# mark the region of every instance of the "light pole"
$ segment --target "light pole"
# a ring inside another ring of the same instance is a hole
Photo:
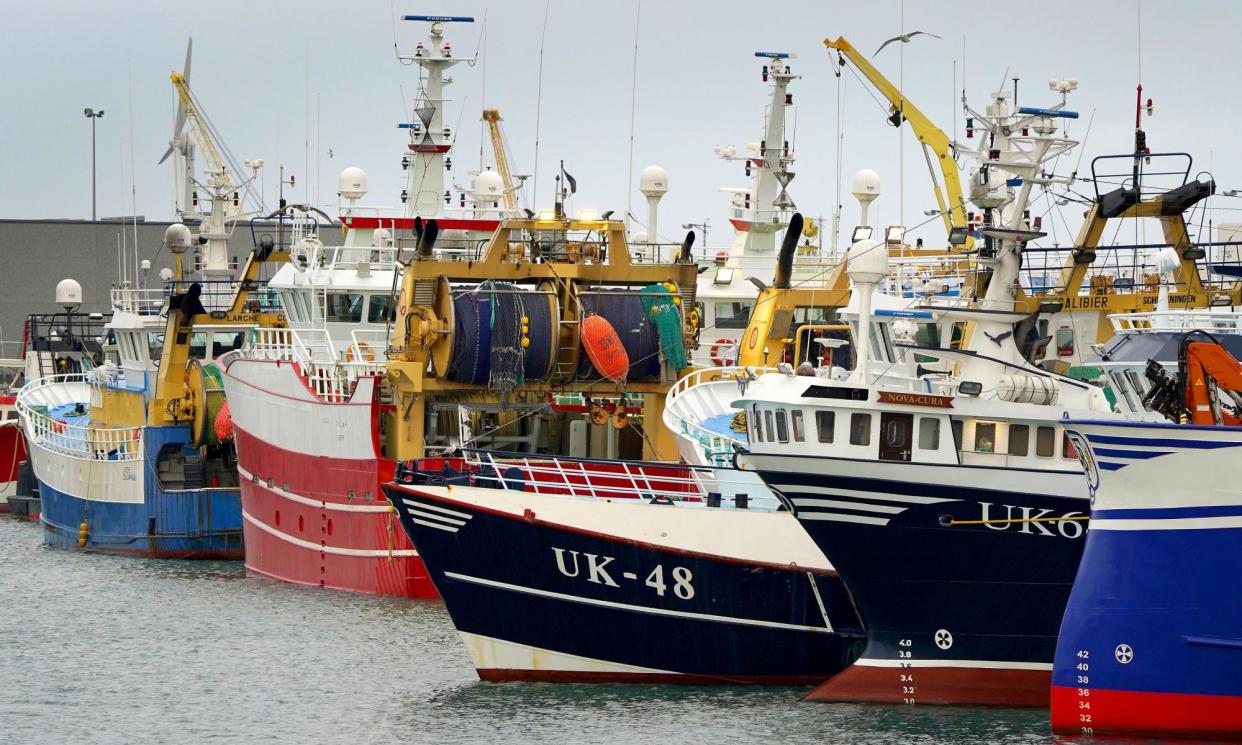
[[[710,218],[705,218],[702,223],[691,223],[683,224],[681,228],[689,230],[697,228],[701,230],[703,234],[702,250],[705,258],[707,255],[707,237]]]
[[[91,108],[84,108],[84,115],[91,120],[92,134],[92,222],[96,221],[97,217],[96,206],[96,120],[104,115],[104,110],[95,111]]]

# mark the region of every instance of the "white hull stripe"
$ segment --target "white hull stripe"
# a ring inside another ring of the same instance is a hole
[[[980,660],[899,660],[864,658],[860,658],[853,664],[861,667],[900,668],[906,667],[917,668],[969,668],[1023,670],[1034,671],[1052,671],[1052,663]]]
[[[856,490],[794,484],[772,484],[774,488],[783,492],[813,494],[820,494],[858,499],[916,504],[935,504],[956,500],[945,498],[940,498],[911,495],[901,495],[877,492],[863,492]]]
[[[817,633],[833,633],[828,628],[754,619],[749,619],[711,614],[648,607],[585,597],[526,587],[493,580],[474,577],[453,572],[445,572],[445,576],[457,580],[510,591],[571,602],[630,611],[645,614],[715,622]]]
[[[878,525],[883,526],[889,524],[889,518],[882,518],[823,512],[824,513],[812,512],[800,512],[798,514],[798,520],[813,520],[846,522],[864,524]]]
[[[452,533],[458,533],[459,528],[447,526],[443,524],[423,520],[416,518],[412,518],[412,520],[415,524]]]
[[[470,652],[477,669],[494,670],[525,670],[555,672],[603,672],[621,675],[659,674],[666,675],[682,675],[679,672],[638,666],[576,655],[460,631],[459,635]]]
[[[1149,519],[1091,519],[1090,530],[1139,531],[1149,530],[1154,531],[1242,528],[1242,516],[1219,516],[1214,517],[1163,518]]]
[[[861,503],[813,498],[793,498],[793,503],[800,507],[810,507],[847,509],[865,512],[872,512],[890,514],[900,514],[908,508],[886,505],[879,505],[867,503]]]
[[[413,515],[429,520],[436,521],[443,525],[457,526],[459,527],[465,525],[468,520],[461,520],[429,512],[426,512],[416,508],[410,508],[409,512]]]
[[[259,479],[238,464],[237,469],[241,477],[266,490],[294,502],[313,507],[331,510],[350,512],[381,513],[389,511],[389,506],[385,504],[344,504],[309,498],[273,485],[268,485],[265,480]]]
[[[306,549],[335,555],[370,558],[393,557],[418,557],[417,551],[412,549],[394,549],[390,551],[386,549],[354,549],[331,546],[322,546],[316,543],[295,537],[283,532],[279,531],[255,518],[248,513],[243,512],[244,519],[256,527],[288,543]]]
[[[468,520],[473,516],[469,513],[461,512],[422,502],[416,502],[406,498],[402,498],[403,503],[412,508],[416,508],[425,511],[432,511],[464,520]]]

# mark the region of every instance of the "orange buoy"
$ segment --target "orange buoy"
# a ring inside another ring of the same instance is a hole
[[[619,383],[625,380],[629,365],[628,354],[612,324],[601,315],[591,315],[582,320],[580,331],[583,346],[592,364],[598,372],[606,378]]]
[[[221,406],[217,413],[214,423],[214,428],[218,439],[223,442],[232,439],[234,432],[228,401],[226,400]]]

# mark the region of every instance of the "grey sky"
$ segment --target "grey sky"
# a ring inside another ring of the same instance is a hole
[[[399,163],[407,139],[395,126],[416,87],[416,71],[393,59],[393,28],[404,52],[423,36],[426,26],[394,20],[402,13],[472,14],[478,23],[448,29],[458,53],[474,52],[486,12],[486,105],[502,109],[515,172],[532,173],[542,2],[239,2],[74,2],[10,4],[0,29],[0,217],[87,217],[90,209],[90,134],[84,106],[107,111],[99,126],[99,214],[130,214],[130,131],[133,127],[138,212],[156,220],[171,217],[173,175],[170,165],[156,166],[172,128],[174,97],[167,75],[181,65],[187,35],[195,38],[192,86],[237,158],[264,157],[268,200],[273,203],[279,162],[299,179],[293,198],[314,197],[316,169],[320,202],[335,205],[336,174],[348,164],[363,167],[371,177],[368,203],[396,206],[404,180]],[[745,185],[740,164],[725,164],[712,155],[713,145],[758,140],[767,88],[760,80],[755,49],[795,51],[796,173],[790,192],[806,214],[829,215],[834,204],[836,81],[822,38],[844,35],[868,53],[900,28],[901,2],[647,2],[641,5],[634,168],[658,162],[670,172],[671,190],[663,202],[662,233],[672,237],[681,223],[712,219],[711,245],[726,242],[724,186]],[[1096,115],[1084,158],[1129,149],[1138,66],[1137,6],[1134,0],[993,5],[905,0],[905,28],[938,33],[944,40],[921,36],[905,48],[905,87],[909,97],[946,130],[961,125],[952,80],[954,59],[977,108],[1006,72],[1020,75],[1022,103],[1050,105],[1049,77],[1077,77],[1081,83],[1070,104],[1084,115],[1071,131],[1082,137],[1092,110]],[[581,188],[574,208],[623,209],[627,202],[630,91],[636,2],[551,0],[545,44],[538,206],[548,206],[557,159],[564,159]],[[1203,170],[1211,164],[1222,188],[1242,187],[1242,154],[1236,127],[1242,68],[1231,62],[1242,6],[1233,2],[1149,2],[1143,3],[1143,84],[1157,105],[1147,129],[1153,150],[1190,150]],[[859,167],[875,168],[884,180],[878,225],[898,222],[898,137],[858,81],[847,73],[844,184]],[[484,66],[455,68],[449,121],[461,120],[452,173],[463,184],[478,165]],[[915,226],[933,204],[923,159],[906,134],[905,222]],[[899,77],[899,49],[893,44],[876,61],[894,81]],[[308,81],[311,141],[310,173],[305,162]],[[852,225],[857,209],[847,196],[844,223]],[[938,241],[943,232],[933,223],[920,233]],[[314,131],[316,100],[320,107],[317,149]],[[642,198],[633,194],[635,213],[643,218]],[[1233,207],[1234,200],[1216,198],[1214,207]]]

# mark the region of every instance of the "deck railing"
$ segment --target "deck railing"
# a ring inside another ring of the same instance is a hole
[[[1138,313],[1110,314],[1108,318],[1113,327],[1115,333],[1150,332],[1178,332],[1198,329],[1223,333],[1242,333],[1242,313],[1230,310],[1169,310]]]
[[[386,345],[383,330],[354,330],[352,341],[343,354],[339,353],[329,333],[324,329],[256,328],[242,354],[259,359],[294,362],[298,364],[311,390],[322,400],[332,403],[346,402],[352,395],[359,376],[381,374],[385,371]]]
[[[54,417],[48,413],[48,407],[68,403],[81,398],[73,391],[86,392],[88,384],[84,374],[49,376],[33,381],[22,388],[18,395],[16,404],[28,442],[33,446],[42,448],[77,459],[99,461],[138,461],[144,458],[143,427],[112,427],[95,424],[74,424]]]

